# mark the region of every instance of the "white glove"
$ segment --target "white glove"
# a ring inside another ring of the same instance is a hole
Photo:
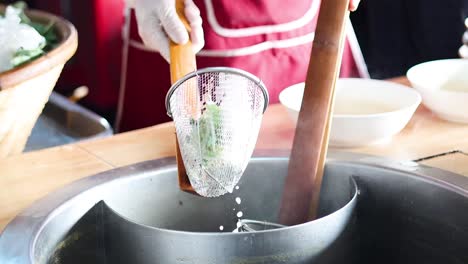
[[[166,61],[170,62],[169,47],[169,38],[176,43],[181,44],[185,44],[189,39],[189,35],[182,22],[177,15],[175,7],[175,0],[127,0],[127,4],[134,8],[135,10],[139,33],[145,45],[152,49],[159,51]],[[191,27],[190,37],[195,54],[204,46],[204,33],[202,27],[202,21],[198,7],[194,4],[193,0],[184,0],[185,4],[185,15]]]

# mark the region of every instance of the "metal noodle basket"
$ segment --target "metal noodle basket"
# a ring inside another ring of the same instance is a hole
[[[170,89],[166,97],[166,108],[169,116],[173,118],[182,157],[191,184],[197,193],[206,197],[216,197],[232,191],[242,175],[251,157],[255,146],[264,112],[268,105],[269,99],[267,90],[261,80],[249,73],[238,69],[223,67],[214,67],[198,70],[187,75],[174,84]]]

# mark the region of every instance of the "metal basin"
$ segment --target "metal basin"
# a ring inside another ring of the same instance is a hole
[[[397,162],[353,154],[330,153],[322,189],[320,215],[318,220],[295,226],[249,233],[231,233],[218,231],[222,224],[226,232],[235,229],[237,211],[242,211],[245,218],[276,222],[283,183],[286,172],[288,159],[277,154],[273,157],[253,158],[235,193],[217,199],[198,197],[178,191],[174,159],[166,159],[151,161],[103,173],[74,183],[48,196],[25,211],[9,224],[0,237],[0,263],[226,263],[468,263],[468,178],[443,171],[414,164]],[[359,195],[355,195],[354,180],[358,185]],[[243,198],[240,205],[234,201],[237,196]]]
[[[76,103],[73,103],[63,96],[55,92],[52,92],[28,139],[24,151],[27,152],[57,146],[87,140],[106,137],[112,135],[113,131],[107,120],[92,112]]]

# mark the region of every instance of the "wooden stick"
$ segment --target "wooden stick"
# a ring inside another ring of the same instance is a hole
[[[174,84],[178,80],[187,74],[196,70],[196,60],[190,39],[187,44],[181,45],[177,44],[171,41],[170,44],[170,63],[171,83]],[[179,186],[182,190],[195,193],[187,175],[181,154],[177,138],[175,134],[176,142],[176,156],[178,171]],[[184,9],[185,9],[183,0],[176,0],[176,9],[177,13],[184,24],[188,32],[190,32],[190,26],[185,16]],[[189,100],[185,103],[192,104],[192,110],[196,111],[194,103],[196,99],[196,92],[194,92],[193,96],[189,96]]]
[[[89,92],[89,88],[86,86],[80,86],[74,90],[72,95],[68,97],[68,101],[69,100],[74,103],[76,103],[83,98],[87,96]],[[66,128],[70,130],[73,122],[73,116],[76,114],[72,111],[67,111],[66,114]]]
[[[346,19],[349,14],[348,8],[349,0],[323,0],[321,4],[305,85],[304,93],[295,134],[282,201],[280,216],[280,222],[287,225],[299,224],[316,218],[321,185],[328,144],[329,131],[331,122],[335,83],[339,73],[343,48]]]

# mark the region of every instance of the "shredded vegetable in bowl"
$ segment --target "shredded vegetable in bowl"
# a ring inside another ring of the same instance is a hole
[[[53,24],[45,25],[33,22],[23,12],[25,6],[24,4],[18,3],[19,4],[7,6],[3,15],[0,14],[0,72],[6,71],[35,59],[51,49],[55,43],[56,37],[53,32]]]

